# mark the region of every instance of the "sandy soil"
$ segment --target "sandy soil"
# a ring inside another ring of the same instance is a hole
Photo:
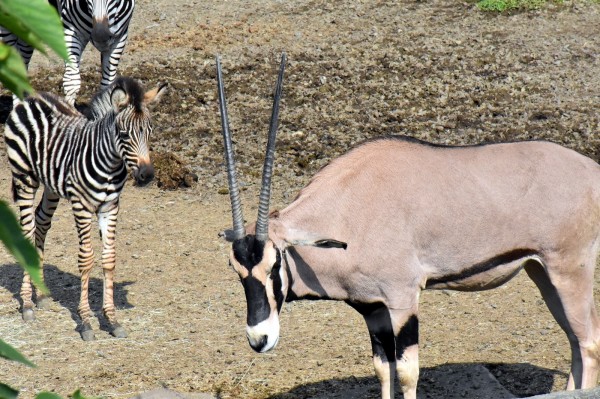
[[[131,29],[131,37],[120,70],[149,84],[167,80],[172,90],[154,113],[153,157],[160,163],[156,184],[144,189],[126,186],[118,228],[116,301],[120,318],[130,337],[119,341],[98,329],[96,342],[83,342],[76,331],[79,288],[76,233],[68,204],[60,205],[47,243],[46,276],[54,301],[50,310],[37,312],[37,322],[24,324],[17,309],[21,273],[11,257],[0,248],[0,337],[17,347],[39,366],[35,369],[0,362],[0,380],[21,389],[24,399],[45,388],[66,395],[81,387],[86,394],[122,399],[161,386],[183,392],[208,392],[226,398],[334,398],[360,388],[362,397],[377,398],[379,387],[372,370],[369,338],[361,317],[343,303],[303,302],[285,305],[281,320],[282,336],[277,350],[264,356],[253,353],[244,337],[245,307],[242,286],[227,265],[228,247],[216,234],[231,224],[221,152],[220,122],[217,110],[214,55],[222,54],[230,115],[241,171],[247,216],[255,212],[257,186],[279,54],[284,49],[290,58],[284,86],[272,208],[283,208],[312,174],[331,159],[362,140],[385,134],[406,134],[440,143],[457,144],[529,139],[552,139],[600,161],[599,7],[582,3],[554,6],[540,12],[493,15],[483,14],[470,3],[442,0],[414,1],[225,1],[139,0]],[[421,303],[421,397],[453,397],[437,380],[439,373],[450,370],[469,374],[470,366],[484,364],[513,395],[524,396],[564,389],[571,356],[566,337],[552,318],[532,282],[522,275],[497,290],[479,293],[424,292]],[[59,91],[62,73],[60,62],[36,54],[31,70],[34,85],[41,90]],[[99,80],[96,51],[89,49],[84,60],[81,103],[88,101]],[[0,146],[0,198],[9,200],[9,174],[3,142]],[[100,270],[96,270],[92,284],[92,308],[100,312]],[[475,398],[479,395],[452,387],[452,395]],[[10,98],[3,97],[0,112],[5,117]]]

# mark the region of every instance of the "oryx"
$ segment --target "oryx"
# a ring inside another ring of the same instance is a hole
[[[227,115],[220,62],[217,58],[217,76],[230,195],[233,213],[233,231],[225,235],[233,242],[229,262],[241,278],[247,301],[247,337],[251,347],[260,353],[274,348],[279,338],[279,314],[283,302],[304,299],[327,299],[345,301],[364,316],[370,334],[375,370],[381,383],[382,399],[394,397],[393,379],[396,371],[405,399],[415,399],[418,376],[418,304],[422,289],[484,290],[500,286],[524,269],[537,285],[552,314],[568,336],[572,353],[572,362],[567,389],[592,387],[596,384],[600,358],[600,327],[593,296],[593,276],[600,245],[600,165],[583,155],[555,144],[539,141],[455,147],[440,146],[405,137],[385,137],[365,142],[336,159],[316,174],[290,205],[281,211],[269,214],[270,183],[272,174],[278,111],[285,60],[284,54],[276,88],[260,194],[258,218],[255,224],[244,226]]]

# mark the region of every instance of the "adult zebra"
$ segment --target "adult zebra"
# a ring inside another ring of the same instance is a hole
[[[113,298],[113,282],[115,263],[115,230],[120,196],[127,177],[127,169],[131,169],[138,185],[145,185],[153,179],[154,171],[149,158],[148,140],[152,130],[149,107],[159,101],[166,88],[166,84],[146,92],[138,81],[130,78],[120,77],[93,97],[90,106],[96,118],[90,120],[65,101],[49,93],[40,93],[16,105],[7,120],[5,130],[8,157],[11,165],[13,198],[19,208],[20,222],[26,237],[34,241],[42,260],[45,238],[51,224],[51,220],[60,198],[67,198],[72,204],[80,243],[78,265],[81,276],[81,295],[78,309],[82,322],[81,333],[83,340],[94,340],[94,333],[90,324],[91,312],[88,299],[89,274],[94,263],[94,256],[90,238],[92,216],[96,212],[103,244],[102,265],[104,278],[103,311],[111,327],[112,335],[125,338],[126,332],[117,321]],[[34,319],[32,289],[29,275],[25,274],[21,288],[22,314],[25,321]],[[34,212],[34,196],[41,183],[44,187],[42,199]],[[43,307],[45,297],[37,296],[38,307]]]
[[[135,0],[51,0],[49,1],[58,11],[63,23],[65,40],[68,53],[68,61],[65,65],[65,71],[63,79],[63,87],[67,102],[73,106],[81,85],[80,68],[81,57],[85,48],[90,41],[101,54],[101,62],[102,70],[101,87],[106,87],[112,83],[116,77],[118,65],[127,41],[129,24],[135,7]],[[7,44],[15,46],[22,56],[27,67],[29,64],[33,50],[27,43],[21,40],[4,28],[0,27],[0,39]]]

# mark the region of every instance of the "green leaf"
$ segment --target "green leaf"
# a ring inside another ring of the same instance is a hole
[[[53,393],[45,391],[40,393],[34,398],[37,399],[62,399],[62,397],[54,393]]]
[[[4,201],[0,201],[0,241],[2,241],[8,250],[16,259],[28,274],[29,273],[35,286],[43,292],[49,295],[49,291],[43,281],[39,258],[37,251],[29,240],[24,237],[20,226],[14,214],[9,207]]]
[[[73,398],[74,399],[91,399],[93,398],[89,398],[82,395],[79,389],[78,390],[74,392],[72,396]]]
[[[45,49],[41,43],[44,42],[62,58],[66,61],[68,57],[64,39],[63,28],[61,20],[55,8],[50,5],[47,0],[2,0],[0,3],[0,25],[7,27],[12,32],[30,44],[35,48],[45,54]]]
[[[33,363],[26,359],[23,355],[10,345],[0,339],[0,357],[10,360],[19,362],[28,366],[33,367],[37,367]]]
[[[19,391],[16,390],[5,384],[1,383],[0,384],[0,399],[17,399],[17,398]]]
[[[24,97],[26,93],[35,93],[29,82],[27,76],[27,71],[20,55],[15,49],[0,42],[0,80],[4,85],[8,89],[20,98]]]

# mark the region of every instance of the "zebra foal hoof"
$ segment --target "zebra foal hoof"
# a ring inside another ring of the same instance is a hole
[[[125,329],[122,326],[118,325],[119,326],[115,326],[112,331],[112,335],[117,338],[127,338],[127,333]]]
[[[90,328],[84,328],[81,332],[81,336],[84,341],[93,341],[95,340],[95,336],[94,331]]]
[[[35,315],[33,309],[29,308],[25,309],[23,309],[22,313],[22,317],[24,321],[28,322],[36,320],[35,319]]]

